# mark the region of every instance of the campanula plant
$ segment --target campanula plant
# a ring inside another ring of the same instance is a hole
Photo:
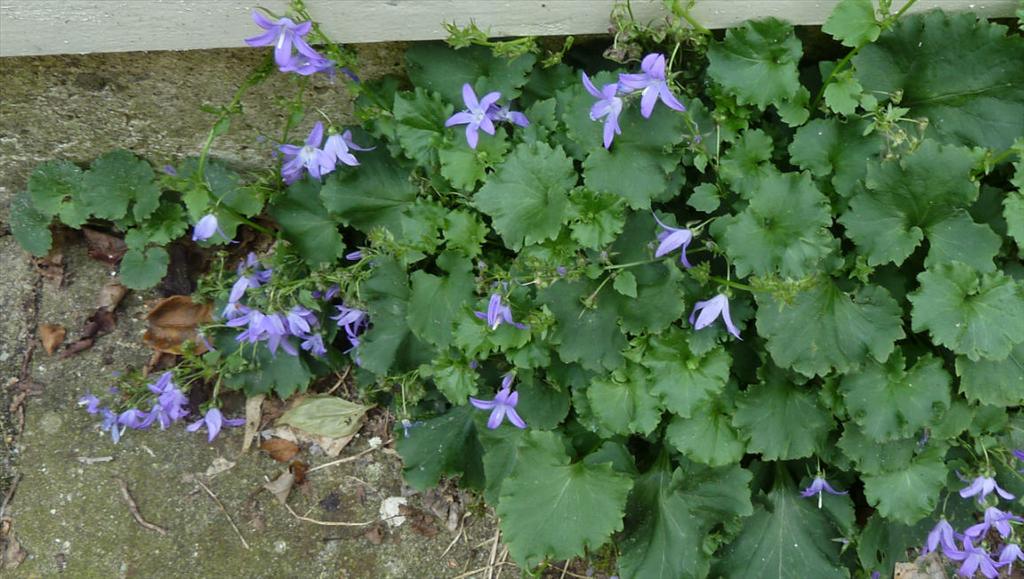
[[[128,152],[103,157],[84,170],[65,161],[43,164],[12,211],[12,233],[32,251],[46,253],[52,218],[73,227],[99,219],[132,239],[121,271],[151,285],[162,276],[164,238],[188,237],[217,254],[193,299],[212,303],[215,314],[168,381],[97,397],[83,390],[80,404],[115,442],[131,430],[182,423],[212,439],[232,423],[220,401],[228,390],[287,397],[348,366],[360,392],[392,412],[407,484],[423,491],[448,478],[480,492],[498,515],[511,558],[526,571],[597,553],[619,577],[891,577],[897,562],[925,554],[962,576],[1003,575],[1021,561],[1024,425],[1024,276],[1020,264],[1024,225],[1024,40],[1016,31],[969,14],[908,14],[887,1],[841,0],[822,30],[835,41],[825,56],[806,49],[793,25],[770,17],[712,34],[676,1],[659,27],[633,21],[626,6],[613,12],[616,35],[601,58],[595,50],[544,52],[533,39],[490,41],[480,29],[451,27],[453,44],[413,43],[405,54],[405,78],[355,79],[351,52],[320,33],[300,2],[287,14],[256,13],[252,43],[268,60],[250,80],[285,74],[301,92],[311,82],[345,82],[356,94],[354,122],[292,105],[278,142],[266,142],[266,171],[243,176],[210,159],[211,144],[240,112],[238,97],[222,109],[201,154],[159,175]],[[215,383],[203,407],[186,407],[190,387]],[[92,193],[94,184],[125,193],[107,198]],[[267,243],[245,245],[239,231]]]

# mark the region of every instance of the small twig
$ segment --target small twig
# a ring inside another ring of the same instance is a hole
[[[563,578],[567,576],[575,578],[584,579],[590,579],[588,576],[581,575],[568,571],[568,568],[572,561],[573,560],[567,560],[563,568],[561,577]]]
[[[17,473],[12,480],[0,506],[0,520],[2,520],[4,515],[6,512],[6,508],[13,497],[20,481],[22,477],[22,473]]]
[[[109,462],[114,460],[114,456],[102,456],[100,457],[77,457],[77,460],[81,463],[88,465],[99,463]]]
[[[220,500],[202,481],[195,477],[194,481],[201,486],[206,493],[213,499],[227,519],[245,549],[249,550],[250,547],[231,517]]]
[[[560,576],[560,579],[564,579],[565,578],[568,571],[568,568],[571,562],[571,560],[567,560],[564,565],[562,569],[562,572]]]
[[[463,573],[452,578],[453,579],[464,579],[493,568],[493,567],[498,566],[513,565],[513,562],[504,562],[502,563],[497,563],[491,567],[491,565],[483,567],[470,571]]]
[[[356,523],[335,521],[321,521],[297,514],[289,505],[284,504],[285,508],[297,519],[307,522],[323,526],[359,527],[372,525],[376,523],[376,520],[365,522],[360,522]]]
[[[465,520],[469,515],[468,513],[464,513],[460,519],[459,526],[456,533],[455,537],[447,547],[438,558],[439,559],[443,558],[452,549],[459,539],[465,532]]]
[[[497,563],[497,573],[494,579],[500,579],[501,574],[503,570],[502,567],[504,566],[509,553],[507,546],[504,546],[501,554]]]
[[[122,496],[135,520],[144,528],[155,531],[162,535],[167,535],[167,530],[159,526],[149,522],[143,518],[135,501],[131,495],[126,481],[120,478],[116,478],[121,490]]]
[[[392,440],[385,441],[376,447],[371,446],[371,447],[354,455],[340,459],[311,468],[307,470],[307,474],[332,466],[353,461],[378,449],[386,447]]]
[[[334,392],[343,384],[349,373],[352,365],[348,365],[340,375],[337,381],[326,393],[326,395],[330,395]]]
[[[495,562],[496,564],[497,549],[500,542],[500,537],[501,531],[500,527],[496,532],[493,544],[492,545],[490,553],[487,571],[487,579],[492,579],[494,570]]]

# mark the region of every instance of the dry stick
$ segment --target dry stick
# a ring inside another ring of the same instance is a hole
[[[339,388],[347,377],[351,369],[351,365],[347,365],[344,370],[339,377],[337,381],[326,393],[326,395],[329,395]]]
[[[507,565],[512,565],[515,563],[509,562],[504,562],[500,563],[496,563],[492,566],[481,567],[477,569],[463,573],[452,578],[455,579],[464,579],[472,576],[482,572],[491,569],[496,566],[499,567]]]
[[[491,548],[487,571],[487,579],[492,579],[494,566],[496,561],[497,550],[500,540],[501,529],[499,528],[496,532],[494,541]]]
[[[195,482],[200,485],[209,496],[213,499],[227,519],[245,549],[249,550],[250,546],[246,541],[238,528],[220,500],[202,481],[195,477]]]
[[[465,531],[465,520],[469,515],[468,513],[464,513],[460,519],[459,526],[456,533],[455,537],[440,556],[437,558],[439,559],[443,558],[454,546]]]
[[[497,574],[494,579],[500,579],[501,574],[503,570],[502,567],[504,566],[509,553],[507,546],[504,546],[501,555],[497,564],[498,567]]]
[[[350,522],[322,521],[300,515],[293,510],[290,505],[285,503],[284,505],[287,510],[297,519],[307,522],[323,526],[359,527],[372,525],[376,523],[376,520],[354,523]]]
[[[18,485],[22,477],[22,473],[17,473],[11,483],[3,499],[2,504],[0,504],[0,519],[3,519],[7,507],[14,495]]]
[[[115,478],[120,487],[122,496],[135,520],[142,526],[147,529],[155,531],[162,535],[166,535],[168,530],[149,522],[143,518],[135,501],[131,495],[126,481],[120,478]]]
[[[371,447],[354,455],[340,459],[311,468],[307,470],[307,474],[332,466],[339,464],[350,462],[374,451],[387,446],[392,441],[390,440],[381,443],[378,447]]]

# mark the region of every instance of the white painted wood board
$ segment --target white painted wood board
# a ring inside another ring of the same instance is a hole
[[[0,0],[0,57],[54,54],[223,48],[244,46],[243,39],[260,32],[250,19],[250,12],[257,4],[281,13],[287,7],[287,0],[29,0]],[[607,32],[613,0],[306,0],[311,13],[333,39],[346,43],[440,39],[446,37],[443,22],[468,24],[471,20],[494,36],[593,34]],[[708,28],[725,28],[753,18],[775,16],[797,24],[822,24],[838,0],[697,0],[692,16]],[[1011,16],[1018,4],[1016,0],[921,0],[911,8],[912,12],[931,9],[970,10],[987,17]],[[633,13],[639,21],[650,21],[665,17],[663,0],[632,0]]]

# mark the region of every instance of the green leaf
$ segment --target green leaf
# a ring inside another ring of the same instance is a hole
[[[720,399],[706,401],[693,407],[691,418],[674,417],[666,429],[665,440],[686,456],[694,461],[712,466],[725,466],[738,463],[745,453],[747,444],[732,425],[733,409]]]
[[[971,180],[972,158],[965,149],[940,146],[933,141],[925,140],[915,152],[895,161],[869,162],[866,181],[867,190],[851,199],[850,209],[839,219],[846,229],[846,234],[867,257],[869,265],[878,265],[890,262],[899,265],[913,252],[927,232],[930,236],[933,227],[956,214],[958,208],[968,207],[978,196],[978,184]]]
[[[843,433],[837,444],[844,454],[855,463],[858,471],[863,474],[879,474],[883,472],[903,469],[908,467],[917,449],[919,437],[906,438],[881,443],[867,436],[862,428],[854,423],[846,423]]]
[[[369,407],[336,397],[335,396],[305,398],[286,412],[278,419],[277,423],[289,425],[313,434],[336,438],[348,437],[358,431],[362,424],[362,419]]]
[[[802,55],[802,45],[795,35],[791,25],[773,17],[761,20],[745,22],[742,26],[729,29],[726,33],[724,41],[712,43],[708,51],[709,64],[707,72],[711,79],[723,86],[729,93],[734,94],[740,105],[753,104],[763,111],[770,104],[778,105],[796,96],[800,88],[797,65]]]
[[[525,435],[517,464],[503,484],[497,510],[509,551],[518,564],[531,569],[546,558],[562,560],[582,555],[587,549],[596,549],[608,541],[613,533],[622,529],[622,518],[628,494],[633,484],[631,477],[615,472],[609,464],[591,465],[580,463],[571,464],[559,436],[555,433],[530,431]]]
[[[678,416],[688,418],[692,416],[695,408],[716,397],[722,392],[728,380],[732,359],[723,348],[717,347],[700,355],[693,355],[687,343],[687,334],[676,326],[661,335],[651,337],[640,363],[651,370],[651,392],[661,397],[667,409]]]
[[[188,229],[183,207],[179,204],[164,204],[160,205],[140,226],[126,231],[125,242],[129,249],[143,250],[148,244],[165,245],[182,236]],[[212,240],[224,243],[229,241],[218,235]]]
[[[716,524],[738,516],[748,516],[753,512],[749,487],[751,474],[737,465],[715,470],[689,463],[671,472],[668,460],[663,456],[651,469],[638,478],[629,499],[624,533],[621,543],[621,555],[618,560],[620,576],[624,579],[662,579],[699,578],[707,576],[710,565],[710,555],[703,548],[705,537]]]
[[[478,209],[492,218],[494,228],[502,237],[507,247],[514,250],[522,248],[524,244],[532,244],[556,237],[567,219],[568,193],[576,184],[576,174],[571,161],[560,148],[553,149],[545,143],[521,144],[511,153],[474,197],[474,204]]]
[[[831,413],[822,408],[814,394],[789,381],[783,371],[771,369],[763,380],[738,396],[733,424],[748,438],[747,452],[759,453],[767,460],[788,460],[810,456],[824,445],[826,437],[833,427],[833,421]]]
[[[613,287],[618,293],[624,296],[635,298],[637,297],[637,284],[635,275],[631,272],[627,271],[623,271],[614,277]]]
[[[372,276],[361,285],[362,297],[366,300],[368,314],[374,325],[362,336],[362,342],[357,351],[363,368],[379,375],[384,375],[393,367],[399,370],[410,369],[430,360],[432,352],[430,348],[412,335],[407,322],[407,304],[410,293],[407,276],[403,268],[394,259],[380,259],[375,265]]]
[[[726,548],[713,572],[713,576],[732,577],[803,579],[811,577],[818,579],[846,578],[850,574],[839,562],[839,544],[831,540],[835,533],[824,512],[816,508],[813,502],[800,497],[798,490],[790,484],[776,484],[775,488],[764,497],[764,504],[756,507],[753,515],[744,521],[741,532]]]
[[[826,105],[835,112],[842,115],[849,116],[855,113],[864,89],[853,76],[852,72],[848,70],[842,72],[827,85],[824,91],[824,97]]]
[[[624,210],[619,201],[619,197],[609,194],[598,194],[582,188],[572,191],[570,209],[572,221],[570,227],[572,239],[584,247],[598,249],[614,241],[622,231],[625,221]]]
[[[837,5],[822,27],[822,31],[830,35],[844,45],[853,48],[876,40],[881,32],[881,28],[877,21],[872,0],[841,0]]]
[[[463,362],[443,359],[435,361],[431,371],[434,382],[440,392],[455,406],[468,404],[468,397],[476,395],[478,391],[477,384],[478,373]]]
[[[773,152],[773,140],[768,134],[758,129],[743,130],[738,140],[722,155],[720,163],[720,176],[737,193],[747,199],[756,198],[760,193],[763,181],[778,172],[774,165],[770,163]]]
[[[806,376],[824,375],[834,370],[844,373],[866,361],[869,356],[878,362],[886,360],[894,348],[895,341],[903,337],[901,308],[885,289],[879,286],[862,287],[851,293],[842,292],[831,280],[825,280],[809,290],[798,293],[790,305],[766,294],[755,294],[758,303],[757,320],[758,333],[767,339],[767,348],[776,364],[790,368]]]
[[[136,221],[143,220],[158,207],[161,192],[154,180],[154,173],[149,164],[125,150],[114,150],[96,159],[82,178],[81,198],[96,218],[116,220],[125,216],[130,203],[134,203],[132,213]]]
[[[406,156],[424,167],[436,166],[438,159],[438,149],[444,141],[445,133],[445,122],[451,115],[453,111],[452,105],[445,103],[438,94],[416,87],[414,92],[395,93],[393,112],[396,125],[396,137]]]
[[[721,193],[716,185],[712,183],[702,183],[694,188],[693,191],[687,200],[687,204],[701,212],[710,214],[717,210],[721,202]]]
[[[623,369],[618,369],[605,376],[597,376],[586,390],[591,409],[603,427],[614,433],[625,435],[636,433],[648,435],[659,425],[662,408],[660,398],[651,392],[646,369],[639,365],[630,363]]]
[[[551,334],[552,342],[556,344],[559,356],[565,363],[578,362],[585,368],[593,371],[612,370],[622,365],[623,359],[622,354],[627,342],[618,327],[618,314],[611,296],[599,293],[593,308],[585,308],[581,300],[591,295],[597,286],[592,282],[573,281],[557,283],[539,292],[539,300],[547,306],[555,316],[556,325]]]
[[[11,232],[19,244],[27,251],[37,257],[47,256],[52,244],[52,234],[50,230],[52,218],[36,209],[28,192],[22,192],[14,197],[11,204],[10,213],[10,224]]]
[[[919,289],[908,296],[912,306],[911,318],[913,330],[917,332],[928,331],[936,344],[941,344],[975,362],[983,358],[996,361],[1005,359],[1016,344],[1024,340],[1024,293],[1014,280],[1000,273],[979,274],[964,263],[955,262],[937,266],[918,275]]]
[[[973,361],[963,356],[958,356],[956,362],[956,371],[960,378],[960,390],[969,400],[988,405],[1005,407],[1024,406],[1024,340],[1016,344],[1006,359],[999,361],[983,360]]]
[[[479,99],[492,90],[502,93],[502,102],[508,102],[518,96],[536,59],[533,54],[526,54],[511,60],[493,55],[490,49],[478,46],[472,46],[456,50],[439,43],[416,43],[406,51],[406,71],[415,86],[438,92],[458,109],[463,109],[462,88],[465,83],[473,85]]]
[[[489,504],[496,505],[499,499],[503,483],[519,462],[522,443],[527,431],[516,428],[501,428],[495,429],[481,428],[477,431],[483,451],[483,466],[486,479],[486,484],[484,490],[484,497]]]
[[[472,263],[468,259],[446,251],[437,258],[437,265],[449,274],[445,276],[436,276],[418,270],[411,275],[412,289],[408,307],[408,317],[409,327],[416,336],[443,349],[447,347],[453,339],[452,330],[453,323],[460,317],[470,315],[467,305],[472,301],[475,288]]]
[[[151,247],[147,250],[129,250],[121,261],[119,273],[121,281],[125,286],[131,289],[147,289],[154,286],[162,280],[166,273],[169,260],[169,255],[163,247]]]
[[[911,549],[920,547],[923,539],[934,526],[934,520],[929,518],[924,519],[914,526],[905,525],[886,520],[878,514],[874,514],[868,520],[857,543],[857,553],[862,569],[893,569],[897,562],[905,561],[907,552]]]
[[[825,177],[831,175],[830,183],[842,197],[849,197],[861,189],[860,181],[866,176],[868,161],[877,158],[882,148],[882,138],[877,134],[863,135],[864,129],[869,125],[867,121],[859,119],[849,119],[845,121],[834,118],[814,120],[797,130],[789,149],[791,161],[803,169],[811,171],[815,177]]]
[[[314,376],[303,356],[275,355],[271,354],[268,348],[261,346],[256,348],[255,353],[244,371],[224,375],[225,385],[233,389],[243,389],[247,396],[259,394],[274,394],[283,400],[297,392],[306,390]],[[236,351],[239,343],[233,339],[237,332],[220,332],[216,337],[216,347],[225,354]]]
[[[843,377],[840,388],[852,419],[857,422],[874,441],[884,442],[912,436],[927,426],[950,406],[950,376],[943,368],[941,360],[930,355],[920,357],[911,369],[904,370],[905,359],[901,351],[896,351],[885,364],[868,363],[859,372],[848,374]]]
[[[330,217],[322,204],[318,193],[320,189],[319,183],[306,179],[292,185],[281,195],[275,198],[269,209],[270,213],[281,227],[283,237],[293,245],[301,257],[312,266],[336,261],[344,252],[344,246],[335,220]]]
[[[716,220],[712,232],[733,260],[738,276],[779,274],[784,277],[802,278],[820,269],[820,263],[838,246],[828,229],[833,224],[828,200],[820,193],[807,173],[773,173],[760,180],[760,186],[743,212]]]
[[[932,513],[936,507],[940,492],[944,486],[948,470],[943,458],[944,452],[934,446],[918,456],[905,468],[872,475],[863,474],[864,492],[869,504],[877,509],[880,515],[886,519],[909,525],[913,524]]]
[[[996,268],[993,259],[998,253],[1003,240],[987,225],[974,223],[967,211],[961,210],[928,229],[928,236],[930,247],[925,263],[928,268],[953,261],[960,261],[983,273],[993,272]]]
[[[471,258],[479,255],[482,251],[481,247],[485,240],[489,230],[475,214],[467,211],[453,210],[446,215],[442,231],[447,249],[457,251]]]
[[[1024,37],[1009,33],[1005,26],[989,22],[971,13],[951,14],[933,11],[902,18],[875,42],[866,46],[853,59],[858,78],[868,93],[900,95],[899,106],[910,108],[909,117],[928,117],[927,135],[951,144],[987,147],[999,152],[1006,149],[1024,133],[1024,75],[1019,74],[1024,57]]]
[[[457,138],[455,143],[451,143],[442,148],[438,152],[441,165],[441,175],[450,181],[453,186],[463,191],[471,192],[476,188],[476,184],[485,179],[487,169],[501,162],[509,149],[509,145],[505,137],[505,133],[499,131],[495,137],[480,132],[477,149],[470,149],[462,137]]]
[[[368,234],[374,227],[383,226],[396,235],[402,234],[401,215],[415,201],[417,190],[409,180],[409,172],[404,169],[383,150],[377,150],[360,154],[360,166],[352,168],[344,167],[327,177],[320,194],[326,208],[338,217],[343,225],[349,225]]]
[[[60,213],[62,221],[74,228],[80,227],[88,217],[88,212],[80,198],[83,174],[79,167],[68,161],[56,160],[46,162],[36,167],[29,178],[27,186],[32,203],[37,211],[48,218]]]
[[[1019,250],[1024,251],[1024,194],[1020,191],[1006,193],[1003,202],[1003,215],[1007,225],[1008,235],[1014,238],[1017,244]]]
[[[483,465],[481,459],[483,450],[478,439],[476,426],[473,417],[475,410],[471,405],[454,408],[445,414],[428,420],[411,430],[409,437],[398,437],[396,448],[402,458],[404,478],[407,484],[420,491],[436,486],[442,475],[462,475],[462,482],[467,486],[479,488],[483,485]]]
[[[516,389],[520,394],[517,410],[530,429],[539,430],[546,430],[556,428],[568,414],[570,405],[570,398],[567,389],[559,389],[543,381],[527,372],[517,376]]]

